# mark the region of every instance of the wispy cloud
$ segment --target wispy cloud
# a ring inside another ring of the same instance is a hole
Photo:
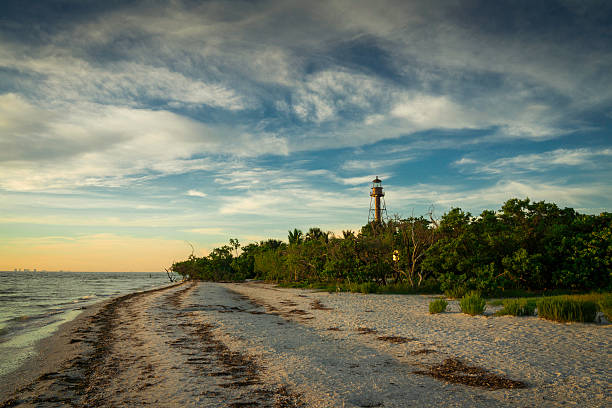
[[[367,220],[369,183],[376,174],[384,180],[389,211],[410,213],[412,206],[494,208],[513,195],[584,208],[606,208],[610,195],[610,107],[612,103],[612,47],[608,39],[611,5],[562,2],[557,6],[498,4],[493,8],[488,1],[448,2],[381,0],[375,4],[366,0],[229,2],[97,2],[86,7],[62,7],[64,1],[42,2],[26,11],[16,0],[6,0],[1,12],[8,23],[0,26],[0,224],[27,225],[47,237],[63,236],[54,229],[89,230],[88,236],[113,229],[181,239],[185,234],[205,248],[219,244],[223,230],[236,237],[285,236],[289,227],[314,225],[341,231],[340,225],[358,226]]]
[[[386,169],[399,164],[414,160],[416,158],[411,155],[404,155],[404,157],[392,159],[392,158],[385,157],[378,160],[366,160],[362,159],[352,160],[348,160],[343,163],[341,167],[343,170],[350,171],[366,171],[368,170],[373,171],[382,169]]]
[[[228,129],[212,126],[166,111],[112,107],[101,105],[88,105],[62,112],[37,107],[15,94],[0,95],[0,116],[5,119],[1,122],[3,133],[1,140],[0,187],[8,190],[21,191],[55,189],[69,187],[100,186],[115,187],[162,175],[176,174],[222,167],[219,162],[205,157],[194,158],[195,155],[217,156],[223,154],[246,156],[265,154],[285,154],[287,150],[285,141],[276,135],[262,135],[258,138],[239,129]]]
[[[465,157],[453,163],[458,166],[470,166],[470,171],[494,174],[505,174],[512,173],[517,174],[531,172],[540,172],[562,167],[578,167],[586,169],[592,169],[606,164],[612,154],[612,149],[606,148],[599,150],[584,148],[577,149],[558,149],[551,151],[540,153],[525,154],[512,157],[501,158],[490,162],[483,162]]]
[[[222,228],[218,227],[206,227],[202,228],[197,228],[187,229],[183,231],[187,232],[206,235],[225,235],[226,231]]]
[[[425,208],[433,204],[438,211],[445,211],[453,207],[460,207],[474,212],[478,212],[484,209],[495,209],[510,198],[523,198],[528,197],[535,201],[541,201],[554,202],[561,206],[578,207],[588,207],[599,199],[612,193],[612,187],[601,183],[579,184],[561,184],[563,183],[539,180],[502,180],[490,186],[479,188],[472,188],[468,190],[460,186],[437,184],[421,184],[405,187],[390,186],[388,190],[393,193],[387,195],[387,206],[400,209],[406,211],[413,207]]]
[[[186,195],[194,197],[200,197],[202,198],[207,196],[207,194],[203,192],[195,190],[192,189],[192,190],[187,191]]]

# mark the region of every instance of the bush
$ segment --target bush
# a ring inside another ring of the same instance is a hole
[[[462,312],[473,316],[483,314],[486,307],[486,301],[481,296],[478,292],[471,292],[463,296],[460,301],[460,308]]]
[[[360,285],[359,286],[359,291],[364,294],[376,293],[379,291],[379,287],[376,283],[372,282],[367,282]]]
[[[596,316],[598,306],[596,302],[590,300],[586,300],[573,296],[559,296],[555,297],[543,297],[537,304],[538,312],[538,316],[547,319],[562,322],[593,322]]]
[[[445,312],[447,307],[448,303],[445,299],[437,299],[430,302],[429,307],[429,312],[430,314],[434,314],[438,313]]]
[[[608,294],[607,296],[602,296],[598,303],[599,308],[601,312],[603,312],[604,315],[608,321],[612,321],[612,296]]]
[[[458,286],[450,289],[445,290],[444,293],[446,297],[453,299],[459,299],[463,297],[467,292],[466,288],[462,286]]]
[[[504,299],[502,304],[504,308],[497,312],[496,315],[502,315],[525,316],[533,316],[535,311],[536,305],[535,301],[530,301],[524,298],[518,299]]]

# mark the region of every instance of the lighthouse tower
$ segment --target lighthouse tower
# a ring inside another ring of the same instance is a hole
[[[372,186],[370,194],[371,199],[370,202],[370,207],[368,219],[368,222],[373,222],[379,225],[383,220],[383,216],[387,219],[387,214],[386,207],[384,199],[384,194],[381,180],[377,176],[372,182]]]

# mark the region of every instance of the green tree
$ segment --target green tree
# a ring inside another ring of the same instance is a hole
[[[231,247],[234,248],[235,252],[235,256],[238,257],[238,249],[241,246],[238,240],[239,239],[236,239],[230,238],[229,241]]]
[[[296,228],[295,227],[293,231],[289,230],[288,233],[288,241],[290,245],[293,244],[300,244],[303,240],[303,235],[304,235],[302,231]]]

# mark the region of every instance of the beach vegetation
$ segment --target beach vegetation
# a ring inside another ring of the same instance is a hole
[[[591,299],[574,296],[557,296],[555,297],[543,297],[537,302],[538,316],[545,319],[563,322],[594,322],[598,308],[598,304]]]
[[[460,304],[460,308],[463,313],[471,315],[479,315],[483,314],[486,307],[486,301],[481,295],[481,294],[475,291],[473,291],[461,297]]]
[[[478,290],[483,296],[518,297],[582,293],[597,290],[608,292],[612,289],[612,213],[595,215],[581,214],[570,208],[560,208],[552,203],[532,202],[528,199],[510,199],[497,211],[486,210],[477,216],[455,207],[437,219],[430,210],[425,216],[402,218],[398,216],[381,223],[368,223],[357,231],[346,230],[337,236],[318,227],[309,228],[306,233],[296,228],[289,230],[286,242],[274,239],[242,245],[235,239],[202,257],[191,254],[186,260],[174,263],[170,270],[186,279],[227,280],[261,279],[289,286],[317,287],[325,290],[386,293],[444,293],[450,298],[461,298],[467,293]],[[598,308],[610,311],[610,303],[598,302]]]
[[[451,299],[459,299],[463,297],[468,291],[466,287],[462,286],[452,286],[454,287],[447,288],[444,292],[445,296]]]
[[[429,303],[429,313],[431,314],[435,314],[445,312],[447,308],[448,304],[448,302],[444,299],[436,299]]]
[[[517,299],[503,299],[503,303],[502,301],[503,308],[495,313],[495,314],[499,316],[503,315],[522,316],[533,316],[535,312],[536,306],[536,299],[519,298]]]
[[[359,291],[362,293],[366,294],[373,293],[377,293],[379,289],[379,285],[376,284],[372,282],[366,282],[359,285]]]
[[[600,299],[598,299],[597,303],[599,307],[599,311],[601,311],[605,317],[609,322],[612,322],[612,293],[608,293],[604,295],[601,295]]]

